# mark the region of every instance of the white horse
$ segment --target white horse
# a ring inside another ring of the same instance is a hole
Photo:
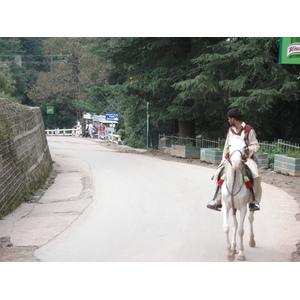
[[[243,157],[245,153],[245,148],[246,146],[243,133],[241,137],[236,135],[230,140],[228,162],[225,168],[226,179],[225,179],[221,189],[222,195],[223,228],[226,236],[227,250],[227,258],[230,262],[234,260],[236,252],[236,234],[238,228],[239,239],[239,247],[238,260],[245,260],[243,240],[244,230],[244,222],[247,211],[247,206],[251,198],[251,193],[249,189],[247,189],[244,179],[245,174],[245,167],[242,162]],[[254,212],[249,212],[250,232],[250,239],[249,244],[251,247],[255,247],[255,243],[253,229]],[[229,212],[232,208],[233,224],[233,232],[232,241],[230,244],[229,235],[229,225],[228,221],[229,217]],[[238,225],[236,214],[237,209],[240,214],[240,220]]]

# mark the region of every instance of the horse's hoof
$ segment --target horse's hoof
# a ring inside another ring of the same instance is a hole
[[[229,261],[233,261],[235,258],[235,254],[236,253],[232,252],[228,254],[227,255],[227,260]]]
[[[250,240],[249,243],[250,248],[251,247],[255,247],[256,245],[255,240]]]
[[[236,245],[235,244],[231,246],[231,250],[233,254],[237,254]]]
[[[244,254],[239,254],[237,258],[239,259],[237,260],[243,261],[247,260],[246,259]]]

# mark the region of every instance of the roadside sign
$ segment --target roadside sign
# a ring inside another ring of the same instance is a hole
[[[46,113],[49,114],[54,114],[54,106],[46,106]]]
[[[104,115],[93,115],[92,118],[93,121],[96,122],[102,122],[106,120],[106,116]]]
[[[89,113],[84,113],[83,115],[83,119],[92,119],[92,115]]]
[[[300,37],[281,37],[280,39],[279,64],[290,64],[299,65],[300,63]]]
[[[118,114],[106,114],[106,120],[109,121],[118,121]]]

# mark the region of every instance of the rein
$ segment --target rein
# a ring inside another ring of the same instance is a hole
[[[244,182],[242,182],[242,184],[239,189],[236,193],[233,193],[234,188],[236,180],[236,175],[237,171],[234,171],[234,178],[232,186],[232,193],[229,189],[227,179],[226,182],[226,188],[231,197],[231,202],[233,214],[234,216],[236,213],[236,209],[234,207],[234,196],[236,196],[241,190],[243,186]],[[235,152],[240,152],[242,158],[242,156],[243,156],[241,151],[240,150],[236,150],[232,152],[230,156]],[[232,167],[232,164],[230,158],[227,158],[227,160],[230,164]]]

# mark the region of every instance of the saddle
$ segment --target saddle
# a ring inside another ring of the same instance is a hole
[[[248,178],[247,181],[249,181],[247,185],[247,188],[249,188],[251,192],[253,200],[254,198],[255,200],[254,193],[252,187],[254,182],[253,179],[253,177],[251,169],[247,166],[245,162],[242,162],[245,169],[245,174]],[[213,200],[215,200],[217,196],[219,189],[220,189],[223,182],[224,181],[223,176],[225,173],[227,166],[228,162],[225,162],[221,170],[218,175],[217,180],[218,183],[217,188],[214,195]],[[248,184],[251,183],[251,184],[249,187]]]
[[[222,181],[224,181],[222,178],[225,173],[227,166],[229,162],[227,161],[225,161],[221,170],[218,175],[217,180],[218,184],[214,195],[213,200],[215,200],[220,189],[222,184]],[[249,187],[247,186],[250,190],[252,197],[253,200],[255,200],[255,198],[254,193],[252,187],[254,182],[252,172],[251,170],[245,162],[243,161],[242,163],[244,167],[246,175],[245,173],[244,175],[248,177],[251,184]]]
[[[246,176],[248,176],[248,179],[249,177],[251,183],[253,184],[254,180],[253,182],[253,178],[252,171],[251,170],[245,162],[242,162],[244,167],[245,167]]]

